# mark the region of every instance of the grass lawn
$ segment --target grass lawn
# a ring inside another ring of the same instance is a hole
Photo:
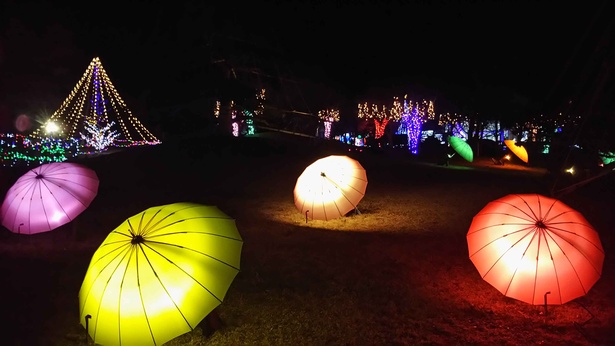
[[[490,201],[511,193],[537,193],[548,195],[554,179],[541,170],[512,164],[497,167],[480,160],[470,165],[455,156],[448,167],[419,162],[401,152],[348,151],[342,144],[317,142],[311,139],[261,135],[249,138],[222,138],[217,141],[188,138],[168,141],[159,146],[130,149],[77,161],[95,169],[100,179],[99,193],[89,208],[73,222],[51,232],[29,236],[14,234],[5,229],[0,234],[0,257],[3,345],[92,345],[79,321],[78,292],[91,256],[107,234],[127,218],[149,207],[183,201],[214,205],[235,219],[244,241],[240,271],[222,304],[215,310],[223,324],[214,330],[202,322],[195,330],[170,341],[168,345],[537,345],[615,345],[615,239],[612,226],[615,201],[615,178],[612,173],[559,198],[582,213],[599,232],[606,255],[602,277],[586,295],[564,305],[534,306],[506,297],[482,279],[468,257],[466,234],[473,217]],[[293,189],[297,178],[314,160],[332,154],[346,154],[358,160],[366,169],[369,182],[358,213],[331,221],[306,221],[293,204]],[[24,169],[2,168],[0,179],[3,194]]]

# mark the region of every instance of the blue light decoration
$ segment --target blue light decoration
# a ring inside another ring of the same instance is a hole
[[[465,141],[467,141],[469,137],[468,134],[467,130],[461,123],[457,122],[456,122],[453,127],[452,132],[453,136],[459,137]]]

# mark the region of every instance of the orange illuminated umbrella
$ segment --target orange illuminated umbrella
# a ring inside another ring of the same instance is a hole
[[[504,144],[520,159],[524,162],[528,164],[528,154],[526,149],[522,146],[517,145],[514,140],[504,140]]]
[[[306,215],[306,219],[327,220],[338,218],[344,216],[351,211],[356,209],[358,204],[364,196],[368,182],[366,172],[359,162],[345,155],[333,155],[317,160],[307,167],[298,178],[294,190],[294,199],[296,207],[301,213]]]
[[[473,219],[467,235],[469,256],[482,278],[506,296],[534,305],[547,304],[562,304],[586,294],[601,276],[604,258],[604,252],[598,233],[581,214],[558,200],[537,194],[511,194],[488,203]]]

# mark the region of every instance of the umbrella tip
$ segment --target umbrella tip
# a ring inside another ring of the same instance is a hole
[[[144,243],[145,239],[140,235],[135,235],[131,240],[131,244],[135,245],[137,244]]]
[[[44,178],[43,174],[37,173],[36,174],[35,179],[40,179]]]

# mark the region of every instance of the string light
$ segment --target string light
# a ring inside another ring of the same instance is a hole
[[[80,143],[74,138],[69,139],[35,138],[19,134],[0,134],[0,164],[5,167],[26,166],[37,165],[52,162],[62,162],[83,153],[80,149]]]
[[[318,112],[318,117],[323,121],[324,125],[324,136],[326,139],[330,139],[332,130],[332,126],[333,122],[338,122],[340,119],[340,114],[339,110],[335,109],[325,109]]]
[[[114,142],[115,145],[125,147],[141,145],[155,145],[161,143],[132,113],[118,93],[104,69],[98,56],[91,61],[84,74],[61,105],[52,115],[50,120],[58,126],[57,135],[69,139],[86,127],[88,121],[99,123],[98,128],[104,128],[106,124],[115,123],[119,124],[118,140]],[[39,138],[44,137],[45,124],[32,133],[30,137]]]

